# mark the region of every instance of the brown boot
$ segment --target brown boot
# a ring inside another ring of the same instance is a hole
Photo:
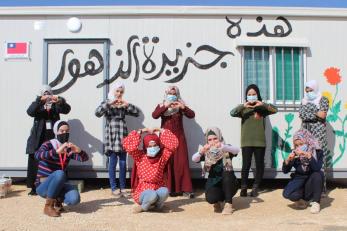
[[[63,200],[59,198],[57,198],[54,204],[54,207],[56,211],[60,213],[65,212],[65,209],[63,207]]]
[[[56,200],[54,199],[48,198],[47,197],[46,202],[44,209],[44,214],[45,214],[51,217],[56,217],[60,216],[60,213],[55,210],[54,208],[54,204]]]

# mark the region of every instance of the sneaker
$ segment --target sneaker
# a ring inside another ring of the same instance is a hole
[[[234,210],[231,203],[225,203],[224,208],[222,212],[222,215],[231,215],[234,211]]]
[[[247,197],[247,189],[241,189],[240,194],[241,197]]]
[[[295,208],[300,209],[306,209],[308,206],[308,202],[302,199],[299,199],[301,200],[295,202],[294,204]]]
[[[120,194],[121,192],[121,196],[127,198],[131,196],[131,194],[129,192],[125,191],[121,191]]]
[[[184,192],[183,195],[184,196],[190,199],[191,199],[195,197],[194,193],[190,192]]]
[[[142,205],[136,205],[133,209],[133,213],[135,214],[140,213],[144,211],[141,206]]]
[[[122,192],[117,190],[115,190],[110,193],[116,198],[120,198],[122,196]]]
[[[310,211],[312,214],[316,214],[320,212],[320,204],[317,202],[312,202],[312,205]]]
[[[253,188],[251,192],[249,194],[250,197],[258,197],[259,193],[258,192],[258,188]]]
[[[172,192],[169,194],[171,198],[172,197],[182,196],[184,194],[181,192]]]
[[[221,213],[222,211],[222,202],[218,202],[214,204],[213,203],[214,212],[217,213]]]

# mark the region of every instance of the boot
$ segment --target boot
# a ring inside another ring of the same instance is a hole
[[[234,211],[231,203],[225,203],[224,208],[222,212],[222,215],[231,215]]]
[[[250,196],[253,197],[258,197],[259,193],[258,192],[258,186],[257,185],[253,185],[252,190],[250,193]]]
[[[65,212],[65,209],[63,207],[63,200],[61,198],[57,198],[54,204],[54,207],[56,211],[60,213]]]
[[[216,213],[221,213],[222,211],[222,202],[218,202],[214,204],[213,205],[215,214]]]
[[[247,186],[243,186],[241,187],[240,196],[243,197],[247,197]]]
[[[60,215],[61,214],[54,209],[54,204],[56,200],[54,199],[48,198],[47,197],[46,202],[44,209],[44,214],[45,214],[51,217],[59,217]]]

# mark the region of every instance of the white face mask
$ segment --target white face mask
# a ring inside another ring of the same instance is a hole
[[[247,95],[247,101],[251,103],[253,103],[257,101],[258,99],[257,95]]]
[[[315,92],[311,91],[311,92],[306,93],[308,99],[311,101],[315,100],[317,98],[317,94]]]

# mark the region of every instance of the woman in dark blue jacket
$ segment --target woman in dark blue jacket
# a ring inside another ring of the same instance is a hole
[[[291,180],[285,188],[282,195],[295,203],[296,208],[303,209],[307,208],[309,200],[311,202],[311,213],[319,213],[320,209],[320,202],[323,186],[323,173],[321,170],[323,162],[323,152],[320,147],[317,140],[314,137],[307,129],[301,129],[296,132],[293,138],[294,144],[294,149],[292,152],[284,162],[281,170],[285,173],[290,172],[293,166],[295,168],[295,172],[291,174]]]

